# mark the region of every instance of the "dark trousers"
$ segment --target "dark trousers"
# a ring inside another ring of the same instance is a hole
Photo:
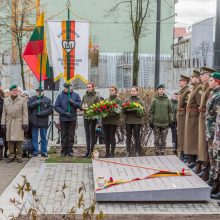
[[[176,150],[177,148],[177,125],[175,122],[174,126],[171,127],[172,139],[173,146]]]
[[[104,132],[105,136],[105,140],[106,152],[106,156],[109,156],[110,154],[110,147],[111,149],[111,155],[114,156],[114,153],[116,145],[116,140],[115,136],[117,125],[104,124],[103,127]]]
[[[62,121],[60,122],[61,134],[61,144],[62,150],[61,148],[61,153],[66,154],[73,153],[74,137],[75,135],[76,121]]]
[[[136,151],[137,152],[140,154],[141,152],[141,134],[140,136],[141,126],[143,125],[139,124],[126,124],[126,142],[127,152],[131,153],[131,146],[132,130],[134,134],[134,140]]]
[[[86,136],[87,151],[93,151],[96,141],[96,134],[95,132],[97,120],[94,120],[84,119],[84,125]]]

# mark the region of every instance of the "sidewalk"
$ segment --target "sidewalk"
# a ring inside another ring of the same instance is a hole
[[[0,196],[2,193],[6,188],[13,180],[26,164],[30,159],[28,158],[23,158],[22,161],[24,162],[20,163],[15,162],[13,163],[6,163],[6,160],[1,160],[0,163]]]
[[[75,205],[78,194],[77,191],[81,185],[82,180],[86,186],[86,191],[84,195],[85,203],[88,206],[94,195],[94,187],[92,165],[90,164],[75,164],[71,163],[47,164],[40,158],[32,158],[26,165],[14,180],[3,193],[0,199],[0,208],[4,208],[4,213],[9,214],[13,213],[16,217],[20,212],[14,208],[9,203],[10,198],[16,197],[16,194],[14,190],[14,186],[21,182],[21,175],[27,175],[28,180],[36,191],[42,203],[46,210],[46,213],[49,214],[58,216],[69,211]],[[218,207],[215,200],[209,202],[189,203],[175,203],[165,202],[161,203],[131,202],[128,203],[124,202],[108,202],[96,203],[96,214],[101,210],[109,217],[106,219],[164,219],[188,219],[192,220],[199,219],[199,220],[208,219],[213,220],[220,219],[220,207]],[[68,186],[65,190],[65,200],[59,193],[55,192],[63,186],[64,182]],[[81,215],[83,210],[79,209],[76,214]],[[0,215],[1,220],[7,219]],[[27,202],[27,197],[23,199]],[[24,210],[22,214],[27,214]]]

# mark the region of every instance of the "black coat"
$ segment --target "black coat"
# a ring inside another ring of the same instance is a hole
[[[0,121],[1,121],[3,109],[3,105],[4,101],[2,97],[0,97]],[[0,127],[0,137],[4,137],[5,136],[5,132],[2,131],[1,126]]]
[[[48,127],[49,117],[53,112],[53,106],[51,100],[47,97],[45,96],[41,97],[40,112],[38,116],[38,100],[39,100],[37,96],[33,96],[29,99],[28,104],[28,109],[30,112],[30,118],[31,126],[34,127]]]
[[[72,101],[71,105],[70,106],[70,115],[67,116],[68,108],[68,94],[63,91],[61,94],[59,94],[56,100],[55,105],[55,109],[60,115],[60,121],[76,121],[77,119],[77,109],[80,109],[81,107],[81,101],[80,97],[77,93],[73,92],[70,93],[70,97]]]

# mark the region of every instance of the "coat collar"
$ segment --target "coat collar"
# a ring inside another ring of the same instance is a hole
[[[14,103],[21,99],[21,96],[18,95],[14,101],[13,100],[10,96],[9,99],[9,101],[13,103]]]

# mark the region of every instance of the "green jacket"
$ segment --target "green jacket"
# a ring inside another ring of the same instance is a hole
[[[151,105],[150,104],[149,117],[149,123],[153,124],[154,126],[167,127],[168,127],[170,123],[174,122],[172,110],[171,102],[167,96],[166,95],[162,96],[162,97],[157,94],[153,99]]]
[[[118,114],[113,116],[107,117],[102,119],[102,124],[104,124],[117,125],[120,119],[120,114]],[[121,105],[121,100],[116,96],[117,97],[113,96],[115,97],[110,96],[108,99],[109,101],[113,101],[117,104],[118,104],[120,108]]]
[[[99,102],[99,98],[94,89],[93,91],[89,93],[88,90],[84,96],[83,96],[82,100],[81,104],[83,105],[81,106],[86,105],[89,107],[94,104]],[[88,119],[86,115],[85,114],[85,110],[83,115],[84,119]]]
[[[132,112],[125,112],[125,123],[128,124],[143,124],[143,119],[144,119],[143,115],[141,118],[134,110],[134,112],[130,111]],[[140,104],[144,107],[144,103],[142,99],[140,97],[136,96],[131,96],[125,100],[125,104],[127,102],[136,102]]]
[[[173,115],[174,119],[173,117],[175,123],[176,121],[177,112],[178,104],[178,100],[171,99],[171,104]]]

